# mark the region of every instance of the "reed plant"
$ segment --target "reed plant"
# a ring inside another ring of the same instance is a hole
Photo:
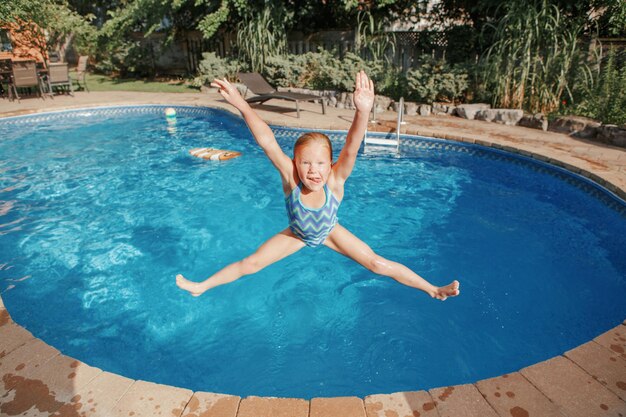
[[[237,26],[237,34],[236,45],[239,52],[240,59],[249,64],[253,71],[260,72],[264,69],[265,64],[269,57],[283,55],[287,52],[287,38],[282,21],[281,11],[266,5],[259,13],[250,12]]]
[[[616,48],[611,48],[607,53],[603,53],[602,49],[598,49],[598,54],[593,54],[594,62],[591,70],[581,71],[578,78],[577,86],[574,90],[573,102],[569,103],[565,102],[565,107],[561,112],[589,117],[609,124],[626,125],[626,51],[619,52]]]
[[[569,91],[572,68],[582,63],[578,39],[582,26],[568,21],[556,5],[547,0],[513,0],[502,3],[502,18],[495,24],[486,25],[486,30],[491,31],[493,42],[481,58],[484,79],[488,91],[492,92],[492,104],[499,107],[524,109],[533,113],[540,112],[549,113],[559,108],[562,96]]]

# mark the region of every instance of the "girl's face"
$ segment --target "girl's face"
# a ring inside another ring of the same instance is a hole
[[[294,161],[297,172],[300,180],[306,188],[312,191],[317,191],[323,188],[328,180],[331,171],[332,163],[329,153],[328,147],[320,143],[314,142],[299,146],[296,150]]]

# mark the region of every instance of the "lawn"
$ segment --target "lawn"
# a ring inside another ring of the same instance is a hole
[[[161,81],[136,79],[134,78],[125,79],[112,77],[104,75],[88,73],[86,77],[87,84],[90,91],[125,91],[148,92],[173,93],[200,93],[199,89],[188,85],[185,80]],[[72,78],[76,79],[75,74],[71,74]]]

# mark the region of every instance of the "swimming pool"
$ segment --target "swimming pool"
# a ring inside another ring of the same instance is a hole
[[[0,120],[0,292],[14,320],[66,354],[103,369],[134,378],[208,391],[245,395],[316,397],[406,391],[467,382],[512,371],[558,354],[607,330],[625,317],[626,261],[623,255],[626,227],[625,204],[587,181],[547,165],[481,147],[419,138],[407,139],[399,157],[384,151],[360,155],[339,213],[340,222],[384,256],[402,261],[437,284],[459,278],[463,291],[461,297],[441,303],[387,279],[381,279],[327,249],[305,250],[257,274],[193,299],[176,288],[173,276],[179,272],[198,279],[245,255],[287,224],[279,179],[239,119],[216,110],[179,107],[176,126],[168,125],[159,106],[76,111]],[[207,146],[243,151],[243,157],[220,164],[197,160],[186,154],[189,148]],[[286,150],[300,132],[281,128],[276,131]]]

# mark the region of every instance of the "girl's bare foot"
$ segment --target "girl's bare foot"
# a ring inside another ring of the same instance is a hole
[[[194,282],[190,281],[185,278],[179,273],[176,277],[176,282],[177,286],[184,290],[188,291],[192,296],[196,297],[202,295],[207,289],[201,288],[201,284]]]
[[[459,283],[456,279],[453,282],[445,286],[441,287],[437,287],[435,291],[432,295],[432,297],[443,301],[450,297],[456,296],[460,294]]]

